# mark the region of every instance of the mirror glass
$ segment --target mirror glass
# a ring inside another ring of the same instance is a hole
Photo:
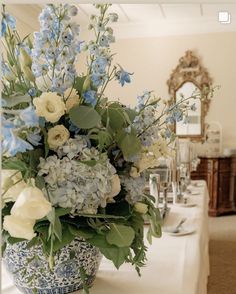
[[[198,99],[191,98],[193,99],[187,100],[189,101],[189,105],[195,104],[196,109],[195,111],[191,110],[188,110],[188,119],[186,122],[182,121],[176,123],[176,134],[179,136],[198,136],[202,135],[202,120],[201,116],[202,112],[201,107],[201,101]],[[175,96],[176,102],[180,101],[181,99],[190,97],[197,94],[200,90],[193,82],[187,82],[183,83],[181,87],[176,91]]]

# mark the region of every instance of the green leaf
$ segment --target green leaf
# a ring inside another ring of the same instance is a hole
[[[110,230],[107,234],[106,237],[107,242],[112,245],[115,245],[119,247],[126,247],[131,245],[135,236],[135,233],[132,227],[127,226],[123,225],[120,225],[113,223],[111,224],[110,225],[111,229]]]
[[[4,160],[2,164],[2,169],[18,170],[22,172],[25,172],[28,168],[28,167],[25,162],[22,161],[15,158],[9,158],[11,159]]]
[[[86,76],[82,76],[84,77],[76,77],[75,82],[74,88],[76,89],[80,96],[82,95],[82,91],[84,82],[86,78]]]
[[[62,237],[60,242],[58,239],[55,239],[53,246],[53,251],[55,252],[59,250],[65,246],[69,244],[73,241],[75,237],[70,231],[68,225],[64,224],[63,223],[62,230]]]
[[[104,148],[105,147],[110,146],[113,140],[113,139],[110,133],[106,131],[101,131],[98,133],[99,149],[100,150],[102,151]]]
[[[26,103],[32,102],[31,101],[31,97],[27,94],[23,95],[24,96],[20,95],[11,95],[10,97],[6,98],[5,97],[6,105],[6,106],[10,108],[15,106],[21,103],[27,102]]]
[[[123,154],[126,159],[127,159],[138,154],[141,150],[141,144],[140,140],[134,132],[128,133],[127,133],[124,131],[123,131],[118,134],[118,145],[122,151]]]
[[[114,245],[109,244],[106,239],[106,236],[103,234],[96,234],[93,238],[89,239],[86,241],[94,246],[98,247],[101,252],[105,257],[113,262],[117,269],[119,268],[121,264],[123,264],[126,260],[127,256],[129,255],[130,251],[129,247],[123,247],[121,248]]]
[[[12,245],[19,242],[26,241],[28,240],[21,238],[19,238],[9,237],[7,240],[8,243]]]
[[[129,108],[125,108],[125,111],[127,114],[131,123],[133,122],[135,118],[138,114],[135,110]]]
[[[97,163],[97,161],[95,160],[89,160],[87,161],[79,161],[82,163],[87,165],[91,167],[94,167]]]
[[[95,235],[94,234],[93,230],[88,228],[84,229],[83,228],[79,229],[74,226],[70,225],[68,226],[71,233],[72,234],[75,236],[78,236],[82,238],[87,239],[91,238]]]
[[[94,108],[87,106],[83,106],[76,105],[78,106],[74,106],[69,112],[69,117],[73,124],[79,128],[85,129],[89,129],[94,127],[98,124],[100,123],[101,119],[100,115],[98,113]]]
[[[28,249],[29,249],[34,246],[38,243],[38,237],[37,236],[35,237],[29,241],[29,242],[26,247]]]
[[[129,247],[121,247],[123,248],[112,246],[114,247],[108,248],[100,248],[101,253],[108,259],[112,261],[117,269],[125,262],[128,255],[129,255],[130,251]]]
[[[83,83],[82,92],[85,92],[90,89],[91,81],[91,79],[89,75],[85,77],[85,79]]]
[[[45,189],[45,181],[43,177],[41,176],[36,176],[35,180],[35,184],[37,188],[38,187],[41,191],[44,187]]]
[[[122,128],[128,124],[126,124],[127,122],[126,117],[124,113],[125,113],[125,111],[119,103],[113,103],[108,106],[107,110],[103,115],[102,120],[104,125],[107,126],[107,122],[108,122],[110,127],[114,130],[122,129]]]
[[[59,208],[55,208],[55,215],[59,217],[62,216],[69,214],[71,210],[71,208],[65,208],[57,207]]]
[[[62,227],[59,217],[55,216],[55,220],[53,230],[54,228],[54,232],[58,239],[61,241],[62,237]]]

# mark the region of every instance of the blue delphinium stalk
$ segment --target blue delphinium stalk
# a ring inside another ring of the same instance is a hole
[[[16,22],[15,18],[11,15],[6,13],[4,13],[2,18],[1,27],[1,36],[4,36],[6,33],[7,29],[7,25],[13,30],[17,29],[16,28]]]
[[[34,35],[34,48],[32,52],[32,57],[33,61],[32,70],[35,76],[43,83],[47,90],[58,92],[63,94],[66,89],[72,86],[76,76],[76,72],[74,64],[77,54],[80,49],[81,41],[78,40],[80,30],[78,25],[70,20],[71,18],[77,14],[77,8],[68,4],[56,6],[50,4],[43,10],[39,17],[40,25],[40,32],[36,32]]]

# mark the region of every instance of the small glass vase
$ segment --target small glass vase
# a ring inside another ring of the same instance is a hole
[[[72,242],[61,249],[54,257],[54,266],[53,271],[50,271],[48,261],[42,250],[42,245],[35,247],[27,248],[28,241],[20,242],[12,245],[8,244],[4,253],[4,263],[7,270],[13,277],[15,286],[23,293],[32,294],[61,294],[72,293],[83,288],[84,279],[81,276],[81,270],[86,274],[85,282],[89,287],[95,279],[102,257],[100,251],[95,247],[89,244],[83,239],[79,238],[75,238]]]

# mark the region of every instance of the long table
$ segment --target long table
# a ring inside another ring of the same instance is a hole
[[[141,279],[137,274],[133,267],[127,264],[123,265],[118,271],[109,260],[103,259],[96,279],[93,286],[90,291],[91,294],[189,294],[207,294],[207,281],[209,273],[208,234],[208,205],[209,197],[207,187],[205,181],[194,181],[200,186],[193,188],[200,194],[190,196],[188,202],[198,204],[193,207],[182,207],[175,205],[171,205],[171,210],[163,226],[174,226],[184,217],[188,218],[183,226],[188,227],[195,228],[195,232],[185,236],[171,236],[164,232],[162,238],[158,239],[153,239],[153,244],[148,246],[147,261],[146,265],[141,271]],[[2,294],[16,294],[20,293],[13,285],[3,268],[2,279]]]

